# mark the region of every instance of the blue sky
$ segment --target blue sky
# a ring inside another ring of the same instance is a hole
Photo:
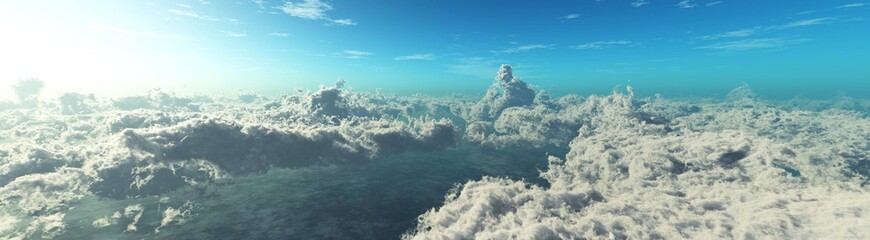
[[[344,0],[240,1],[193,0],[189,1],[0,1],[0,26],[5,33],[0,48],[0,84],[7,85],[22,78],[35,77],[45,81],[49,90],[94,92],[106,95],[136,93],[158,87],[179,91],[200,91],[245,89],[269,93],[290,92],[296,87],[313,88],[345,78],[350,86],[364,91],[380,88],[388,92],[483,93],[502,62],[514,65],[517,76],[552,93],[605,93],[618,84],[631,83],[642,94],[664,93],[668,95],[724,93],[741,82],[747,82],[765,96],[832,95],[839,91],[865,97],[870,87],[870,25],[867,20],[870,4],[858,1],[723,1],[645,0],[503,1],[348,1]]]

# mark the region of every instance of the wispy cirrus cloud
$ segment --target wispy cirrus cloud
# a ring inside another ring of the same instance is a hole
[[[818,18],[801,20],[788,23],[784,25],[777,27],[780,29],[785,29],[799,27],[817,25],[826,24],[834,22],[837,19],[833,17],[821,17],[823,18]]]
[[[619,45],[625,45],[633,43],[631,41],[623,40],[613,40],[611,41],[601,41],[591,42],[583,44],[573,46],[573,48],[578,49],[597,49],[606,48]]]
[[[764,29],[760,27],[752,27],[754,28],[749,28],[738,30],[721,33],[717,34],[698,37],[698,39],[705,40],[714,40],[726,38],[731,38],[748,37],[760,32]]]
[[[281,32],[272,32],[268,34],[269,36],[284,37],[288,37],[290,34],[289,33]]]
[[[186,17],[209,21],[220,21],[220,19],[197,12],[188,10],[172,9],[167,10],[167,11],[173,14]]]
[[[228,36],[231,37],[247,37],[248,35],[248,34],[244,32],[240,32],[224,31],[220,31],[222,32]]]
[[[693,8],[697,6],[697,4],[693,2],[695,1],[693,0],[683,0],[676,4],[677,7],[686,9],[689,8]]]
[[[647,5],[650,3],[646,0],[636,0],[630,4],[632,5],[631,6],[636,8],[641,7],[645,5]]]
[[[705,4],[706,7],[708,7],[720,4],[724,1],[713,1],[715,2],[710,2]]]
[[[502,53],[512,53],[525,52],[538,49],[548,49],[553,47],[556,45],[548,44],[529,44],[527,45],[523,45],[511,48],[510,48],[500,51]]]
[[[374,53],[364,51],[354,50],[345,50],[338,54],[343,58],[352,59],[357,59],[366,58],[370,56],[374,55]]]
[[[780,25],[768,26],[760,26],[721,33],[697,37],[697,39],[704,40],[714,40],[730,38],[738,38],[749,37],[766,33],[770,33],[790,29],[810,26],[828,24],[838,21],[836,17],[820,17],[822,18],[805,19],[791,22]]]
[[[572,13],[564,16],[561,16],[560,19],[569,20],[578,18],[582,15],[577,13],[576,13]]]
[[[850,3],[852,4],[847,4],[836,7],[839,9],[846,8],[851,8],[862,7],[867,5],[867,3]]]
[[[330,4],[317,0],[303,0],[300,2],[287,1],[280,9],[285,13],[292,16],[312,20],[323,20],[332,24],[344,26],[352,25],[356,25],[357,23],[351,19],[334,19],[326,15],[326,12],[330,11],[334,8]]]
[[[403,60],[401,61],[410,60],[434,60],[436,55],[427,53],[428,54],[415,54],[395,57],[394,60]]]
[[[772,38],[761,38],[757,39],[750,39],[731,41],[716,43],[704,46],[698,47],[700,49],[705,49],[718,50],[728,52],[743,51],[767,49],[773,49],[782,48],[791,45],[799,44],[810,40],[808,39],[794,39]]]
[[[159,32],[149,31],[140,31],[132,30],[111,26],[91,26],[91,28],[100,31],[114,34],[119,36],[128,37],[134,37],[151,38],[169,40],[188,41],[193,39],[189,37],[181,35],[176,34]]]

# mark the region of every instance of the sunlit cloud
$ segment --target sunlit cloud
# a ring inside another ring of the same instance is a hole
[[[726,32],[718,34],[704,36],[698,37],[698,39],[705,40],[714,40],[726,38],[731,38],[748,37],[756,34],[762,30],[760,27],[753,27],[755,28],[750,28],[733,31]]]
[[[581,15],[577,13],[573,13],[560,17],[561,19],[565,19],[567,20],[579,18]]]
[[[751,39],[732,41],[717,43],[699,47],[699,49],[708,49],[725,51],[729,52],[738,51],[744,51],[766,49],[773,49],[780,48],[791,45],[799,44],[810,40],[807,39],[793,39],[771,38],[762,38],[758,39]]]
[[[819,18],[802,20],[789,23],[779,27],[779,28],[783,29],[808,26],[824,24],[832,23],[835,19],[834,17],[822,17],[824,18]]]
[[[349,25],[356,25],[356,22],[351,19],[334,19],[327,16],[326,12],[327,12],[333,9],[332,5],[318,0],[304,0],[300,2],[286,2],[280,9],[285,13],[295,17],[312,20],[324,20],[336,25],[346,26]]]
[[[625,45],[633,43],[631,41],[623,40],[615,40],[613,41],[600,41],[587,43],[579,45],[573,46],[573,48],[578,49],[597,49],[606,48],[619,45]]]
[[[197,12],[184,10],[174,9],[169,9],[167,11],[176,15],[204,20],[209,21],[220,21],[220,19],[206,15]]]
[[[689,8],[693,8],[697,6],[697,4],[693,2],[695,1],[693,0],[683,0],[677,4],[676,5],[677,7],[686,9]]]
[[[868,5],[865,3],[850,3],[852,4],[848,4],[842,5],[836,8],[851,8],[862,7]]]
[[[268,34],[270,35],[268,36],[284,37],[288,37],[290,34],[289,33],[281,32],[273,32]]]
[[[435,59],[435,55],[433,54],[412,54],[414,55],[401,56],[395,57],[394,60],[433,60]]]
[[[720,4],[723,2],[721,1],[713,1],[715,2],[710,2],[705,4],[706,7],[708,7]]]
[[[351,59],[359,59],[368,57],[372,55],[374,55],[374,53],[362,51],[354,50],[345,50],[339,54],[344,58]]]
[[[503,53],[510,53],[525,52],[538,49],[548,49],[553,47],[556,45],[548,44],[530,44],[528,45],[524,45],[512,48],[507,49],[500,51]]]
[[[637,0],[633,2],[632,1],[631,6],[636,8],[639,7],[649,4],[649,2],[645,0]]]
[[[227,36],[234,37],[247,37],[248,35],[247,33],[241,32],[221,31],[224,32]]]

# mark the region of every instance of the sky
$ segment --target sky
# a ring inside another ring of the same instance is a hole
[[[298,88],[314,89],[343,77],[353,89],[407,94],[417,92],[436,94],[462,93],[483,94],[501,64],[512,64],[518,77],[553,94],[605,94],[618,85],[632,84],[639,94],[692,95],[721,95],[744,81],[764,96],[777,97],[850,95],[870,98],[870,26],[867,19],[870,3],[855,1],[617,0],[523,1],[294,0],[290,1],[252,0],[227,1],[205,0],[173,1],[22,1],[0,0],[0,86],[7,86],[27,77],[45,81],[47,93],[80,92],[111,96],[142,93],[155,88],[184,92],[231,91],[245,90],[271,94],[290,92]],[[9,95],[11,91],[2,88],[0,94]]]

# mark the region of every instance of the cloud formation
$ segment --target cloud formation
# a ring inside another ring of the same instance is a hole
[[[506,53],[511,53],[526,52],[539,49],[549,49],[554,47],[556,45],[550,44],[526,44],[528,45],[523,45],[511,48],[506,49],[499,52]]]
[[[809,41],[808,39],[793,39],[771,38],[759,38],[757,39],[749,39],[732,41],[717,43],[699,47],[701,49],[708,49],[726,51],[730,52],[733,51],[744,51],[766,49],[776,49]]]
[[[399,56],[394,58],[394,60],[434,60],[436,55],[428,53],[426,54],[415,54],[403,56]]]
[[[573,48],[578,49],[598,49],[621,45],[627,45],[632,43],[631,41],[623,40],[614,40],[612,41],[603,41],[591,42],[583,44],[573,46]]]
[[[295,17],[312,20],[324,20],[332,24],[341,25],[341,26],[356,25],[356,22],[351,19],[334,19],[327,16],[326,13],[334,8],[330,4],[319,0],[303,0],[300,2],[287,1],[280,9],[285,13]]]
[[[576,13],[573,13],[560,17],[562,19],[569,20],[578,18],[582,15],[577,13]]]
[[[374,55],[374,53],[362,51],[354,50],[345,50],[341,52],[341,55],[345,58],[352,59],[356,59],[365,58]]]

